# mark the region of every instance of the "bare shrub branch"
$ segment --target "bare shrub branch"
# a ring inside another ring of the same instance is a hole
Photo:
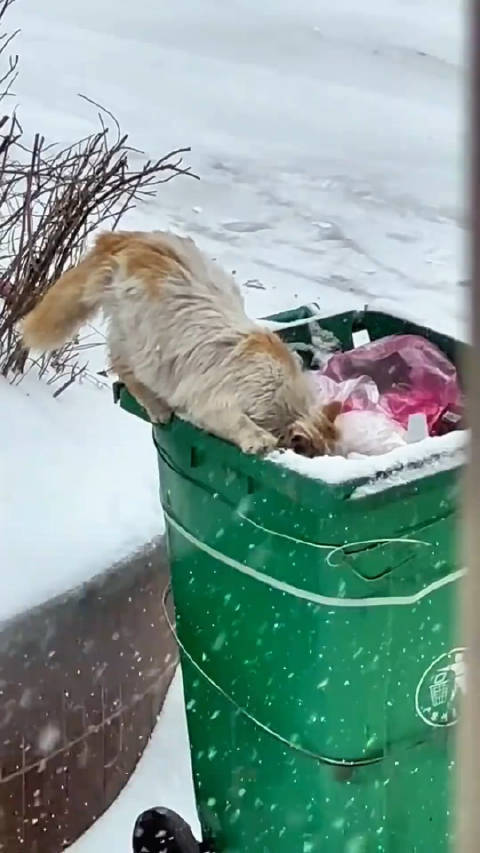
[[[7,55],[6,60],[6,67],[4,70],[0,65],[0,102],[11,93],[11,88],[17,76],[17,68],[19,59],[18,55]],[[7,52],[12,41],[17,37],[18,30],[10,34],[0,32],[0,62],[2,62]],[[15,0],[0,0],[0,26],[2,26],[5,13]]]
[[[155,196],[159,186],[180,175],[196,177],[182,159],[190,148],[178,148],[155,160],[146,160],[138,169],[130,166],[129,155],[140,152],[129,146],[127,134],[122,133],[119,123],[108,110],[85,96],[81,96],[98,109],[100,126],[98,131],[64,148],[47,145],[43,136],[37,133],[30,145],[26,145],[22,128],[15,113],[0,118],[0,373],[18,378],[25,369],[28,354],[22,349],[16,329],[17,321],[32,308],[38,299],[65,270],[77,262],[92,232],[100,226],[117,227],[122,216],[139,201]],[[85,365],[79,362],[81,351],[75,343],[36,363],[42,374],[51,369],[63,382],[58,394],[85,373]],[[4,96],[16,76],[17,57],[8,60],[7,69],[1,76]],[[0,35],[0,61],[12,38]],[[0,0],[0,23],[4,13],[14,0]],[[107,126],[108,119],[114,125],[111,132]]]

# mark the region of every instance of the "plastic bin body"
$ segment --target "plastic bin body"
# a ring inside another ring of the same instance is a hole
[[[458,502],[458,470],[444,471],[358,497],[359,480],[330,486],[260,458],[244,456],[234,447],[175,419],[168,427],[153,429],[159,462],[162,503],[166,517],[178,635],[181,646],[186,706],[198,809],[204,829],[214,835],[218,851],[238,853],[447,853],[451,840],[450,808],[454,781],[454,731],[463,684],[463,649],[458,649],[454,622],[459,574],[455,550],[455,514]],[[454,341],[385,315],[366,313],[362,322],[372,339],[396,332],[425,333],[452,357]],[[356,315],[350,313],[320,321],[349,346]],[[288,331],[287,337],[307,340],[308,326]],[[132,410],[132,401],[124,391],[122,403]]]

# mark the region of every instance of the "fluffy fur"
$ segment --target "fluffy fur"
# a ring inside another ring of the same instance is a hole
[[[276,335],[248,319],[239,289],[232,277],[225,273],[196,247],[192,240],[161,232],[120,232],[102,234],[84,259],[60,278],[21,323],[25,346],[42,351],[54,349],[71,339],[89,318],[102,308],[108,323],[108,340],[113,370],[147,411],[154,422],[167,422],[173,413],[237,445],[245,452],[265,452],[279,446],[292,448],[305,455],[319,455],[331,450],[337,436],[333,423],[339,407],[318,407],[314,390],[298,359]]]

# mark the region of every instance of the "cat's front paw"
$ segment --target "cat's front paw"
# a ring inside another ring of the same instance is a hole
[[[247,454],[265,454],[275,449],[278,445],[278,441],[276,437],[266,431],[261,430],[257,433],[247,435],[243,437],[241,435],[239,442],[240,449]]]
[[[173,414],[172,410],[160,401],[145,405],[145,408],[152,424],[160,424],[158,425],[167,424],[171,419]]]

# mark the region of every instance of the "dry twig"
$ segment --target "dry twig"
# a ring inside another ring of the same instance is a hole
[[[127,135],[122,133],[118,122],[110,112],[85,96],[80,96],[99,109],[100,128],[97,132],[63,149],[46,144],[44,136],[36,134],[30,147],[25,144],[22,129],[15,114],[0,118],[0,373],[17,376],[25,370],[27,354],[19,344],[16,322],[32,308],[38,299],[65,270],[77,262],[91,233],[101,225],[116,228],[122,216],[140,200],[155,196],[159,186],[179,175],[197,176],[182,161],[189,148],[179,148],[155,160],[146,160],[137,170],[130,165],[129,155],[141,153],[129,146]],[[60,378],[68,377],[58,394],[85,372],[85,366],[79,363],[79,350],[74,344],[40,362],[40,373],[51,367]],[[16,74],[17,58],[13,58],[0,78],[6,94]],[[12,39],[7,36],[0,36],[0,61]],[[14,0],[0,0],[0,23],[3,14]],[[113,132],[106,126],[109,118],[113,124]]]

